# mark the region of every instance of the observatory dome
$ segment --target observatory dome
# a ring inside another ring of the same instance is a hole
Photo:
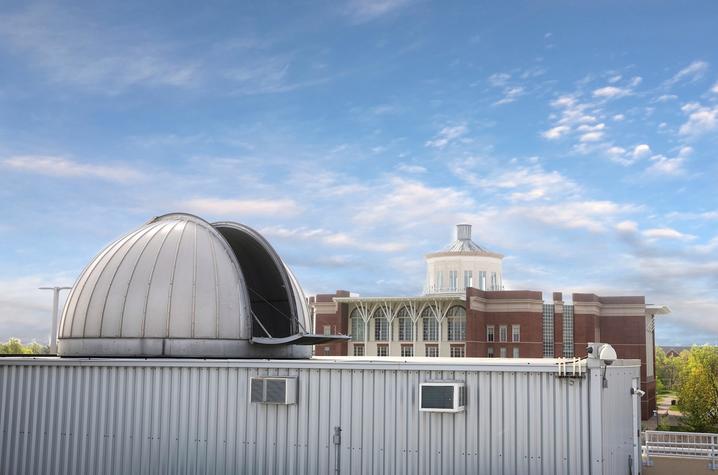
[[[310,357],[311,345],[335,338],[310,334],[312,326],[304,294],[295,277],[271,246],[259,233],[239,223],[227,222],[211,224],[194,215],[175,213],[155,218],[109,245],[95,257],[83,271],[73,287],[64,308],[58,334],[58,353],[62,356],[157,356],[180,357]]]

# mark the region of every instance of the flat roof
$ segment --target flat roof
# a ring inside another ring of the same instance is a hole
[[[310,359],[223,359],[173,358],[132,358],[80,357],[32,356],[14,357],[0,357],[0,365],[33,366],[159,367],[196,367],[229,368],[344,369],[411,370],[446,371],[525,372],[557,372],[559,362],[565,362],[570,367],[572,360],[556,358],[485,358],[389,357],[355,357],[317,356]],[[640,360],[616,360],[612,366],[640,366]]]
[[[460,300],[465,301],[465,293],[459,293],[451,294],[449,293],[444,293],[440,294],[435,294],[416,296],[391,296],[379,297],[375,296],[361,297],[335,297],[332,299],[336,302],[346,303],[365,302],[379,302],[390,301],[397,302],[413,300],[418,301],[454,300]]]

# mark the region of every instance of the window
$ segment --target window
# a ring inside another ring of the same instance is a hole
[[[375,335],[375,341],[389,341],[390,338],[389,333],[389,323],[386,317],[383,309],[377,309],[374,314]]]
[[[507,356],[507,351],[505,347],[501,347],[500,350],[500,357],[502,358],[506,358]]]
[[[414,355],[414,349],[412,345],[401,345],[401,356],[404,357],[413,357]]]
[[[555,309],[554,304],[543,304],[543,351],[544,357],[552,358],[554,355],[554,313]]]
[[[474,286],[473,285],[473,280],[472,271],[464,271],[464,286],[465,288]]]
[[[384,344],[380,344],[382,345],[377,345],[377,356],[381,357],[385,357],[388,356],[388,345]]]
[[[490,290],[498,290],[497,281],[497,276],[496,272],[492,272],[491,275],[491,286]]]
[[[331,335],[331,326],[329,325],[324,325],[323,328],[323,334],[326,335]]]
[[[574,357],[574,352],[573,330],[574,324],[574,309],[573,305],[564,305],[563,320],[563,357]]]
[[[512,325],[512,342],[520,342],[520,325]]]
[[[443,287],[443,274],[441,271],[437,271],[436,274],[434,286],[434,290],[437,291],[441,290]]]
[[[325,346],[324,349],[325,356],[326,354],[327,356],[330,352],[331,351],[329,346]]]
[[[364,356],[365,354],[364,349],[364,345],[362,344],[355,344],[353,347],[353,356]]]
[[[519,358],[519,347],[513,347],[512,352],[512,357],[515,358]]]
[[[426,345],[425,348],[425,356],[428,357],[438,357],[439,355],[439,349],[437,345]]]
[[[427,307],[422,313],[423,341],[439,341],[439,326],[437,321],[434,316],[433,307]]]
[[[492,358],[494,357],[494,348],[491,346],[487,348],[487,357]]]
[[[397,316],[398,317],[399,333],[399,341],[412,341],[414,338],[414,324],[409,316],[408,311],[405,306],[399,312]]]
[[[464,346],[462,345],[451,345],[450,348],[450,357],[457,357],[461,358],[465,357],[465,353]]]
[[[479,274],[479,286],[480,290],[487,290],[486,285],[486,271],[480,271]]]
[[[499,341],[502,342],[506,342],[507,340],[507,326],[505,325],[501,325],[499,328]]]
[[[495,340],[495,327],[492,325],[487,325],[486,330],[486,341],[489,342],[494,342]]]
[[[452,270],[453,271],[449,271],[449,286],[450,290],[456,290],[458,287],[458,271]]]
[[[360,315],[358,310],[354,309],[351,313],[350,317],[351,323],[351,333],[352,341],[365,341],[365,325],[363,320]]]
[[[460,306],[452,306],[447,313],[447,319],[448,341],[464,341],[466,338],[466,312],[464,308]]]

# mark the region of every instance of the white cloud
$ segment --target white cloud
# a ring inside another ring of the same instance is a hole
[[[239,199],[205,198],[194,198],[181,203],[182,207],[193,212],[202,213],[206,213],[212,215],[237,216],[247,216],[252,215],[265,216],[269,215],[288,216],[298,215],[302,210],[295,201],[288,199],[249,199],[245,200]]]
[[[399,10],[409,4],[411,0],[351,0],[347,6],[346,13],[350,16],[357,22],[364,22],[374,20]]]
[[[572,129],[568,126],[564,125],[559,125],[548,130],[542,133],[542,137],[549,139],[555,139],[559,138],[569,132]]]
[[[424,167],[419,165],[415,165],[404,163],[399,163],[396,168],[397,170],[405,173],[416,174],[426,173],[427,169]]]
[[[511,78],[511,75],[506,73],[493,73],[488,79],[489,84],[494,87],[502,87],[506,86],[508,82]]]
[[[603,232],[618,216],[638,212],[641,208],[630,204],[621,204],[610,201],[589,200],[585,201],[570,201],[559,204],[529,207],[516,207],[505,210],[506,214],[520,214],[526,219],[538,221],[548,225],[555,226],[566,229],[580,229],[592,232]]]
[[[579,142],[594,142],[598,141],[602,139],[604,135],[603,132],[597,131],[593,131],[595,132],[589,132],[581,135],[579,140],[581,141]]]
[[[575,182],[557,171],[546,171],[539,164],[528,167],[519,167],[494,173],[485,174],[481,164],[472,164],[465,161],[461,163],[454,163],[452,170],[456,176],[474,186],[487,190],[509,190],[513,191],[506,197],[511,201],[532,201],[560,196],[564,198],[579,194],[582,188]],[[477,170],[481,170],[481,175],[477,174]]]
[[[201,69],[197,63],[189,62],[171,54],[172,48],[157,41],[138,42],[136,37],[142,36],[135,32],[129,32],[122,35],[73,14],[70,10],[57,8],[50,4],[32,6],[19,13],[10,15],[0,15],[0,36],[5,44],[25,56],[34,64],[48,72],[52,80],[64,83],[70,83],[112,94],[117,93],[126,88],[140,84],[186,87],[196,84]]]
[[[716,82],[711,89],[711,92],[718,94],[718,82]]]
[[[670,86],[682,81],[688,81],[693,82],[703,77],[709,68],[708,62],[696,60],[692,62],[692,63],[678,72],[670,79],[666,81],[666,85]]]
[[[442,128],[434,138],[426,142],[424,146],[439,149],[443,149],[453,141],[461,137],[467,133],[468,129],[466,125],[461,124],[454,126],[449,126]]]
[[[682,107],[682,111],[688,115],[688,119],[679,129],[680,135],[691,135],[695,136],[710,132],[718,128],[718,105],[710,106],[706,106],[696,103],[687,103]]]
[[[298,228],[290,228],[279,226],[264,227],[260,230],[262,234],[268,237],[290,239],[313,240],[331,246],[352,248],[374,252],[396,252],[404,250],[407,247],[405,242],[395,242],[391,241],[381,242],[376,242],[339,232],[334,232],[319,228],[313,229],[304,227]]]
[[[625,115],[623,114],[616,114],[612,116],[612,118],[613,120],[619,122],[619,121],[623,121],[625,119]]]
[[[505,88],[504,93],[504,97],[494,103],[494,105],[498,105],[507,104],[515,101],[519,97],[524,94],[524,88],[520,86],[509,87]]]
[[[686,240],[691,240],[695,239],[695,236],[688,234],[683,233],[672,228],[666,227],[656,228],[647,229],[642,233],[646,238],[653,239],[663,239]]]
[[[143,175],[137,170],[124,166],[99,165],[79,162],[56,156],[13,156],[0,162],[4,166],[15,170],[52,176],[65,177],[93,177],[116,182],[129,182],[141,179]]]
[[[638,231],[638,224],[634,221],[629,220],[625,220],[620,222],[615,225],[615,229],[620,232],[629,234],[634,233]]]
[[[651,153],[651,150],[649,145],[645,144],[640,144],[635,146],[633,150],[632,155],[634,159],[639,159]]]
[[[606,87],[599,88],[593,91],[593,95],[594,97],[610,99],[619,98],[631,94],[630,89],[623,88],[612,86],[604,86]]]
[[[675,100],[679,97],[677,95],[669,94],[664,94],[651,101],[654,102],[663,103],[668,102],[674,100]]]
[[[690,147],[684,147],[676,157],[670,158],[660,154],[650,157],[650,159],[653,163],[647,170],[648,173],[662,175],[680,175],[684,173],[683,166],[688,156],[692,150]]]

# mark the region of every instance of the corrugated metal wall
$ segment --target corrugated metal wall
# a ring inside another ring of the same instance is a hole
[[[0,360],[0,470],[3,474],[196,473],[292,473],[305,474],[332,473],[335,465],[335,449],[332,443],[333,426],[342,427],[340,466],[342,474],[382,473],[589,474],[588,384],[586,379],[562,379],[544,369],[518,371],[500,370],[437,371],[426,369],[391,369],[324,362],[315,364],[224,362],[183,360],[50,362],[16,363]],[[418,406],[419,382],[440,379],[467,381],[467,411],[456,414],[419,413]],[[262,405],[249,403],[249,377],[257,375],[292,375],[298,377],[298,404],[287,406]]]

